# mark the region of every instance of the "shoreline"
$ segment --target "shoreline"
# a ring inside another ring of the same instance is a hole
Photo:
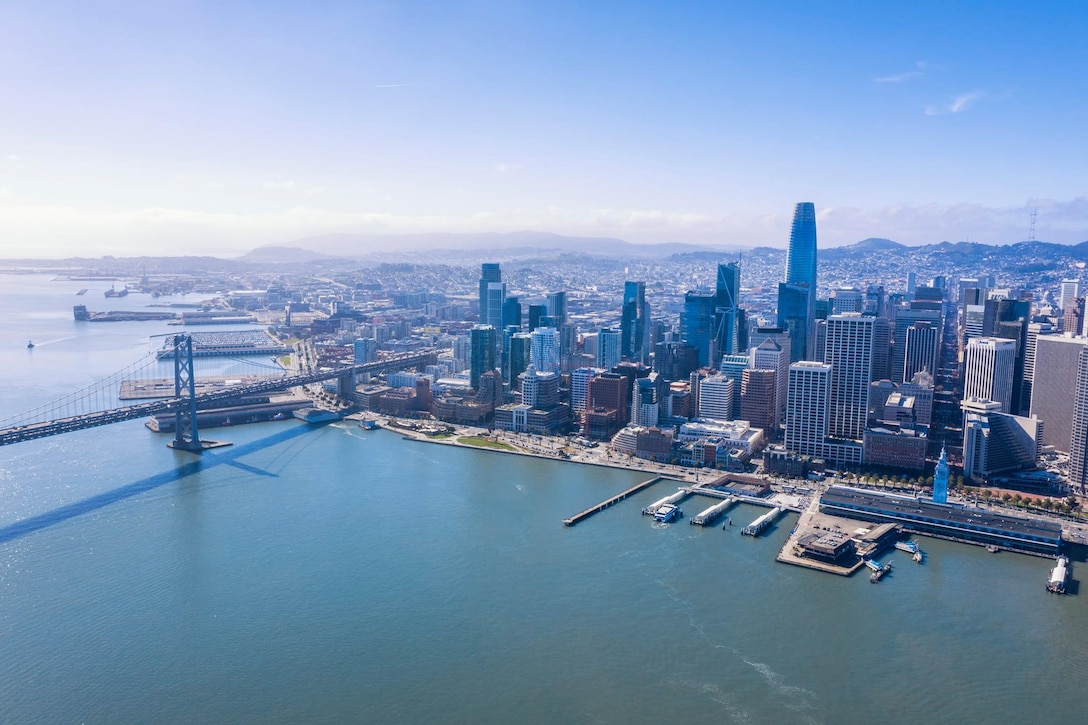
[[[563,457],[556,448],[532,450],[516,444],[518,434],[502,434],[498,435],[483,428],[477,429],[470,426],[450,426],[456,431],[439,439],[422,432],[393,425],[391,417],[377,416],[379,429],[401,434],[402,438],[428,443],[529,457],[566,463],[574,463],[644,473],[672,479],[679,483],[692,485],[700,482],[704,473],[714,479],[729,472],[707,469],[695,469],[667,464],[658,464],[640,459],[638,464],[626,465],[623,460],[614,455],[600,455],[589,457],[588,452],[600,449],[585,449]],[[1074,523],[1064,519],[1054,518],[1010,508],[1009,514],[1059,523],[1063,529],[1063,538],[1066,545],[1088,545],[1088,523]],[[791,479],[789,484],[775,483],[775,478],[762,474],[753,474],[763,477],[777,493],[779,486],[787,485],[794,489],[803,489],[818,498],[823,488],[822,484],[799,479]],[[463,437],[487,438],[510,447],[510,449],[464,443],[459,440]],[[360,416],[357,420],[364,418],[374,420],[368,416]],[[852,485],[842,480],[841,485]],[[994,506],[990,504],[986,508],[993,510]]]

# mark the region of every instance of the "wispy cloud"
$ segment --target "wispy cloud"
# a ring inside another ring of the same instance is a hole
[[[20,156],[16,154],[8,154],[6,157],[6,161],[14,163],[20,161]]]
[[[972,92],[961,94],[953,98],[950,102],[939,105],[929,105],[924,108],[925,115],[930,116],[934,116],[959,113],[964,111],[971,107],[978,101],[988,96],[985,91],[973,91]]]
[[[523,168],[521,164],[501,162],[495,164],[493,168],[496,173],[504,174],[517,171]]]
[[[924,76],[928,67],[927,63],[923,61],[916,61],[914,70],[892,75],[873,78],[874,82],[883,84],[892,83],[901,83],[906,81]]]
[[[390,84],[376,84],[372,87],[379,89],[386,88],[397,88],[414,86],[420,84],[412,83],[392,83]]]

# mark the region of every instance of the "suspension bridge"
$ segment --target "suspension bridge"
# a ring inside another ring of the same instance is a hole
[[[338,380],[337,391],[341,398],[349,401],[353,398],[356,376],[367,373],[374,374],[412,367],[422,368],[437,363],[437,352],[432,348],[393,355],[376,362],[313,370],[310,365],[302,365],[302,371],[293,373],[276,367],[280,374],[255,377],[219,388],[200,385],[194,367],[193,341],[190,335],[175,335],[168,350],[173,363],[173,391],[158,399],[125,405],[119,400],[121,387],[153,386],[162,379],[163,352],[154,352],[122,370],[61,398],[0,421],[0,446],[150,416],[174,413],[175,419],[175,436],[169,445],[177,449],[199,453],[209,446],[199,436],[196,411],[226,405],[245,397],[271,393],[331,380]]]

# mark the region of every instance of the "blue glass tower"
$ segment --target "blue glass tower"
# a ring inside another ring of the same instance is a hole
[[[625,281],[623,304],[621,314],[622,352],[624,358],[641,362],[647,353],[646,346],[647,321],[645,315],[646,310],[645,291],[645,283],[641,281]]]
[[[701,367],[716,367],[717,360],[716,342],[714,338],[714,323],[716,300],[716,295],[712,293],[687,292],[685,296],[684,309],[681,316],[681,342],[696,348],[698,364]]]
[[[947,503],[949,476],[949,468],[945,450],[942,446],[942,451],[935,470],[933,488],[933,502],[943,504]]]
[[[808,291],[805,330],[805,347],[803,352],[791,350],[791,359],[809,359],[815,349],[815,303],[817,287],[816,273],[817,263],[817,244],[816,221],[814,204],[809,201],[796,204],[787,254],[786,284],[795,287],[802,285],[806,286]],[[783,326],[782,303],[782,289],[780,285],[779,307],[779,326]]]

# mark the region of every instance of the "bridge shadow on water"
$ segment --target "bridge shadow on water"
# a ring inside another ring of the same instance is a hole
[[[221,465],[231,465],[247,472],[265,476],[277,475],[244,463],[238,459],[315,431],[311,426],[297,425],[283,431],[252,442],[214,453],[206,452],[193,460],[178,467],[143,479],[5,526],[0,527],[0,545],[155,489],[205,470]]]

